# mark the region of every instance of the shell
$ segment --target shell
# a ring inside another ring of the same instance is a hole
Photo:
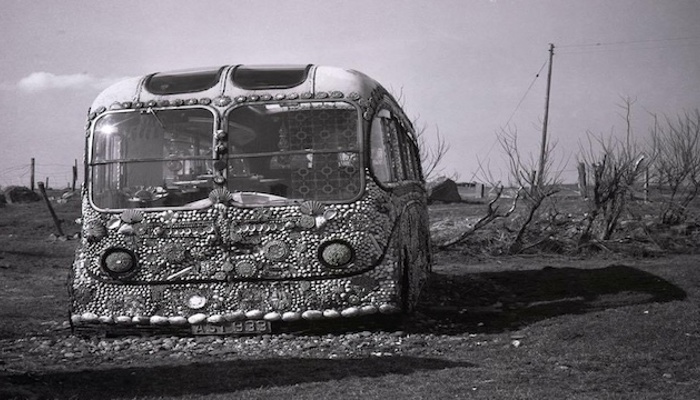
[[[328,309],[323,311],[323,316],[326,318],[337,318],[341,316],[341,314],[337,311],[332,309]]]
[[[323,213],[323,217],[327,220],[331,220],[335,218],[338,214],[338,210],[334,208],[327,208]]]
[[[157,316],[151,316],[150,319],[150,323],[154,325],[167,325],[169,322],[168,318],[163,316],[159,316],[155,315]]]
[[[245,315],[247,319],[262,319],[264,315],[263,311],[255,309],[253,310],[247,311]]]
[[[206,315],[202,313],[198,313],[191,316],[186,321],[192,325],[200,324],[207,320],[207,315]]]
[[[350,307],[341,311],[341,315],[344,317],[355,317],[359,315],[360,313],[359,309],[355,307]]]
[[[98,322],[99,317],[94,313],[90,312],[86,312],[81,315],[81,318],[83,322],[92,323]]]
[[[128,224],[124,224],[118,229],[118,233],[128,236],[130,236],[134,234],[134,229],[132,225]]]
[[[280,240],[274,240],[267,243],[263,248],[263,253],[268,260],[276,261],[280,261],[287,257],[289,253],[289,246],[284,242]]]
[[[184,325],[188,322],[186,318],[181,316],[174,316],[168,318],[169,323],[173,325]]]
[[[218,203],[226,204],[233,199],[233,195],[230,191],[224,188],[218,188],[213,190],[209,194],[209,198],[213,204],[220,204]]]
[[[324,204],[318,201],[312,200],[306,201],[300,204],[299,209],[302,214],[314,216],[322,214],[325,208]]]
[[[120,215],[120,219],[124,222],[130,224],[138,223],[138,222],[142,221],[143,217],[143,213],[139,210],[132,209],[128,209],[123,211]]]
[[[379,311],[378,310],[374,305],[368,305],[360,308],[360,314],[363,315],[368,315],[375,314]]]
[[[316,226],[316,219],[313,217],[308,215],[304,215],[299,219],[298,224],[299,226],[305,229],[310,229]]]
[[[237,310],[232,313],[224,315],[224,319],[228,321],[233,321],[245,319],[245,314],[243,311]]]
[[[193,294],[187,301],[187,306],[191,309],[202,309],[207,303],[207,298],[199,294]]]
[[[318,320],[323,318],[323,312],[318,310],[307,310],[302,313],[302,318],[308,320]]]
[[[165,222],[170,221],[174,216],[174,211],[172,210],[166,210],[160,214],[160,218]]]
[[[90,242],[95,242],[100,240],[107,235],[107,231],[105,225],[101,221],[97,220],[93,220],[87,222],[84,226],[84,232],[86,239]]]
[[[167,243],[161,247],[161,254],[165,260],[174,263],[178,263],[184,261],[187,256],[188,249],[178,243]]]
[[[121,225],[121,220],[118,218],[111,218],[107,223],[107,228],[111,230],[118,229]]]
[[[244,277],[250,277],[254,275],[257,269],[255,264],[251,261],[247,260],[243,260],[236,264],[235,268],[237,275]]]
[[[286,312],[282,314],[282,320],[287,322],[292,321],[297,321],[301,319],[301,315],[297,312]]]
[[[281,319],[282,317],[282,315],[278,312],[268,312],[270,313],[266,313],[263,317],[264,320],[269,321],[277,321]]]

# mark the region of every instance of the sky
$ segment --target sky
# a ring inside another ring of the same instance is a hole
[[[0,185],[29,185],[30,159],[35,158],[37,181],[49,177],[51,187],[67,187],[74,162],[83,163],[85,113],[98,92],[116,81],[153,72],[236,64],[320,64],[351,68],[368,74],[402,99],[404,109],[418,127],[425,127],[426,144],[435,147],[437,132],[450,146],[441,163],[442,172],[464,181],[481,180],[485,169],[496,177],[508,175],[506,159],[495,137],[500,130],[516,131],[522,155],[536,154],[540,144],[550,43],[554,44],[548,134],[555,146],[555,166],[565,180],[574,181],[576,158],[589,134],[619,135],[627,129],[619,107],[625,98],[634,100],[631,111],[634,139],[644,143],[655,114],[674,116],[700,108],[700,0],[380,0],[296,0],[156,1],[2,0],[0,58]]]

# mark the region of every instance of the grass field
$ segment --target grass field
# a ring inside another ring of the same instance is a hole
[[[76,242],[49,236],[56,231],[43,203],[7,205],[0,214],[0,398],[207,399],[286,399],[385,398],[426,399],[468,398],[483,399],[700,399],[700,255],[668,255],[652,258],[633,258],[605,253],[583,258],[544,254],[502,257],[468,257],[460,250],[437,252],[430,282],[415,316],[390,329],[369,330],[365,327],[317,333],[217,338],[140,337],[110,338],[72,336],[65,325],[67,301],[64,285]],[[78,201],[73,199],[64,204],[54,204],[68,234],[77,233]],[[480,205],[433,206],[433,215],[478,216]]]

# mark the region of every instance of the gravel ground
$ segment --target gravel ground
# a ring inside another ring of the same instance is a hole
[[[481,345],[478,333],[448,334],[409,332],[402,330],[364,330],[340,333],[304,333],[298,334],[286,333],[256,336],[210,336],[192,337],[170,336],[131,336],[111,338],[71,335],[69,327],[58,323],[46,323],[50,327],[45,334],[20,339],[0,341],[2,347],[0,373],[16,374],[28,371],[53,371],[116,367],[136,365],[143,366],[161,364],[165,362],[183,362],[231,359],[308,358],[324,358],[328,359],[345,358],[386,357],[401,355],[420,356],[444,356],[458,347]],[[431,320],[419,314],[408,323],[415,329],[419,319]],[[490,341],[499,338],[489,335]],[[507,343],[508,336],[501,338]]]
[[[423,297],[416,313],[405,319],[386,317],[359,319],[349,324],[320,326],[313,330],[251,336],[198,336],[162,335],[107,337],[103,335],[73,335],[68,322],[48,321],[41,324],[41,329],[24,338],[0,340],[0,374],[16,374],[28,371],[68,370],[161,364],[165,362],[184,362],[229,359],[300,358],[344,358],[383,357],[399,355],[422,356],[449,354],[457,342],[461,346],[477,345],[479,332],[486,332],[497,326],[499,331],[508,320],[499,303],[492,297],[480,299],[482,303],[496,303],[479,307],[477,314],[467,314],[464,307],[477,305],[478,297],[465,296],[461,299],[457,297],[458,285],[464,289],[465,282],[445,278],[432,279],[428,294]],[[503,337],[507,344],[508,335]],[[489,290],[482,288],[484,294]]]

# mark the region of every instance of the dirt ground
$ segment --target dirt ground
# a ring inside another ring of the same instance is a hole
[[[253,337],[199,338],[168,336],[102,338],[72,335],[66,321],[67,295],[64,286],[76,242],[55,237],[56,230],[43,203],[6,205],[0,212],[0,398],[248,398],[440,398],[585,399],[597,398],[696,399],[700,385],[700,255],[669,255],[653,258],[628,258],[612,255],[581,258],[558,256],[536,256],[473,258],[455,250],[434,253],[434,270],[415,316],[388,325],[364,320],[356,326],[329,327],[320,331]],[[68,237],[78,231],[79,201],[72,199],[54,205]],[[478,207],[458,210],[461,216],[478,215]]]

